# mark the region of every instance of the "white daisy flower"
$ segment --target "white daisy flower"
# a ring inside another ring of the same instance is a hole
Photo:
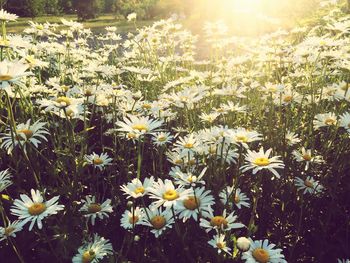
[[[90,242],[86,242],[78,249],[78,253],[73,257],[72,262],[75,263],[95,263],[99,262],[106,256],[111,255],[113,254],[113,250],[112,246],[109,242],[109,240],[99,236],[96,233],[93,238]]]
[[[229,131],[229,135],[227,135],[231,138],[232,142],[238,145],[242,144],[245,148],[249,148],[248,143],[249,143],[262,140],[262,135],[255,131],[251,131],[244,128],[237,128],[237,129]]]
[[[47,201],[44,201],[43,197],[38,190],[31,189],[31,195],[32,199],[30,199],[28,195],[22,194],[20,196],[21,200],[15,198],[12,208],[10,209],[12,214],[18,216],[18,220],[24,220],[20,224],[24,225],[30,221],[32,222],[29,227],[29,231],[31,231],[33,227],[36,222],[39,229],[42,229],[42,220],[48,216],[52,215],[57,214],[57,212],[64,209],[64,205],[56,204],[60,196],[56,196]]]
[[[25,143],[30,143],[34,145],[36,149],[41,142],[40,139],[47,141],[45,135],[50,134],[44,126],[47,124],[44,122],[37,121],[30,125],[31,120],[30,119],[25,123],[21,123],[16,126],[16,131],[12,133],[10,128],[8,129],[6,134],[1,134],[3,135],[2,140],[3,141],[0,147],[5,149],[9,155],[16,146],[20,144],[23,148],[24,151],[26,151]]]
[[[131,197],[136,199],[137,198],[142,197],[146,194],[147,194],[149,190],[153,185],[154,181],[154,177],[153,176],[149,178],[145,178],[143,184],[142,181],[137,178],[132,179],[132,181],[126,185],[123,185],[120,187],[126,196],[127,194],[127,199],[131,198]]]
[[[110,164],[113,159],[109,157],[107,153],[102,153],[99,155],[94,152],[93,153],[89,155],[85,155],[85,159],[88,163],[89,164],[100,169],[101,172],[103,170],[105,166],[110,165]]]
[[[219,254],[223,251],[224,252],[230,255],[231,255],[230,251],[232,250],[227,246],[225,239],[225,235],[223,234],[217,234],[209,241],[208,242],[211,246],[217,249]]]
[[[19,17],[15,14],[12,14],[7,12],[6,10],[2,9],[0,11],[0,21],[4,21],[6,22],[10,21],[14,21]]]
[[[160,132],[153,134],[152,139],[154,145],[159,146],[166,145],[166,144],[171,142],[174,137],[168,132]]]
[[[311,149],[305,149],[303,146],[300,151],[294,150],[292,153],[294,157],[294,159],[298,162],[304,162],[306,163],[305,170],[308,170],[310,163],[322,163],[323,161],[323,160],[322,156],[317,155],[313,155]]]
[[[174,150],[180,153],[181,156],[186,157],[187,157],[188,153],[192,153],[196,151],[196,149],[200,144],[198,140],[193,136],[195,136],[194,134],[190,134],[184,137],[179,137],[179,139],[175,142],[174,146],[175,148]]]
[[[130,139],[134,139],[147,134],[152,134],[160,130],[158,129],[163,125],[163,121],[161,120],[153,120],[148,117],[149,116],[144,117],[140,117],[133,115],[128,115],[123,118],[123,121],[119,121],[115,124],[121,128],[117,129],[119,131],[126,133],[126,137]]]
[[[9,224],[5,227],[0,227],[0,241],[1,241],[8,238],[9,237],[16,237],[16,232],[18,232],[22,230],[23,226],[21,222],[22,221],[14,221],[13,223],[9,222]]]
[[[198,215],[199,214],[205,217],[209,217],[211,213],[207,211],[212,211],[212,210],[211,206],[215,203],[214,201],[214,197],[211,195],[209,190],[205,190],[205,189],[206,188],[203,187],[199,188],[195,188],[193,191],[193,195],[190,195],[176,206],[176,211],[180,219],[183,219],[184,223],[187,219],[192,218],[197,221]]]
[[[285,136],[285,140],[286,140],[288,145],[291,146],[292,146],[300,142],[301,142],[301,140],[295,132],[287,132]]]
[[[320,129],[318,128],[325,127],[336,126],[337,124],[337,116],[333,113],[326,113],[324,114],[318,114],[316,115],[314,120],[313,123],[315,129]]]
[[[245,193],[241,192],[241,189],[239,188],[235,189],[237,190],[235,192],[234,186],[228,186],[220,192],[219,196],[221,201],[224,205],[229,204],[233,204],[239,209],[243,208],[242,207],[242,206],[246,207],[250,207],[249,199]]]
[[[347,130],[348,133],[350,133],[350,113],[348,112],[344,113],[344,114],[340,116],[339,125],[341,127],[342,127]]]
[[[200,226],[206,229],[206,232],[208,232],[215,229],[215,230],[219,230],[228,231],[232,229],[242,228],[246,226],[241,223],[235,223],[237,218],[233,211],[231,214],[227,215],[226,209],[225,208],[222,215],[218,215],[214,216],[213,212],[210,210],[208,210],[209,214],[207,217],[209,220],[202,218],[200,220]]]
[[[350,259],[337,259],[337,263],[350,263]]]
[[[80,201],[84,204],[83,205],[79,210],[79,211],[84,213],[84,218],[85,216],[88,220],[91,219],[91,222],[93,226],[97,217],[102,220],[105,217],[109,217],[108,213],[112,213],[113,209],[111,205],[111,199],[106,200],[101,204],[97,202],[96,201],[96,197],[94,196],[86,196],[85,200],[83,199]]]
[[[203,181],[202,179],[207,169],[207,167],[205,167],[197,177],[194,173],[194,172],[189,171],[187,172],[182,172],[181,168],[177,166],[170,169],[172,170],[169,173],[169,175],[176,181],[174,182],[176,185],[185,186],[190,186],[194,187],[199,184],[204,185],[205,183],[204,179]]]
[[[0,87],[3,88],[10,86],[10,84],[21,84],[21,78],[22,78],[31,74],[30,72],[26,72],[29,67],[29,66],[19,61],[12,61],[4,60],[0,62]]]
[[[287,263],[287,262],[284,258],[284,254],[281,254],[282,250],[280,249],[275,249],[273,248],[277,245],[270,243],[266,238],[264,241],[260,240],[254,241],[253,240],[249,238],[251,242],[249,250],[243,253],[242,255],[242,259],[247,263]]]
[[[282,161],[280,159],[279,161],[279,156],[269,157],[272,151],[272,149],[268,149],[265,153],[263,147],[261,147],[259,151],[259,152],[247,150],[247,154],[245,160],[246,164],[241,167],[243,173],[249,170],[253,170],[253,174],[255,174],[259,171],[266,169],[273,173],[277,178],[281,178],[280,177],[279,173],[274,169],[283,169],[284,165]]]
[[[151,199],[156,199],[156,200],[152,205],[152,206],[157,207],[163,206],[167,208],[171,208],[172,206],[176,206],[179,202],[185,200],[191,193],[192,195],[192,190],[190,189],[185,189],[182,187],[175,188],[171,180],[165,179],[164,183],[161,179],[158,179],[158,181],[154,182],[153,186],[149,188],[149,195]]]
[[[146,226],[149,226],[153,228],[151,231],[155,236],[157,239],[167,228],[171,228],[173,223],[174,223],[174,219],[170,210],[170,209],[161,210],[163,209],[161,208],[156,208],[152,206],[153,207],[147,208],[146,208],[145,212],[146,216],[143,217],[141,222],[139,223]]]
[[[303,190],[303,194],[308,193],[313,194],[317,194],[321,192],[322,192],[323,188],[324,188],[318,181],[314,180],[311,176],[307,176],[306,180],[304,180],[298,177],[295,178],[295,185],[298,189],[299,190]]]
[[[142,208],[136,207],[135,209],[131,208],[131,210],[126,210],[123,214],[121,220],[121,226],[125,229],[132,229],[137,225],[141,223],[141,221],[145,215],[144,213],[144,209]]]
[[[1,171],[0,174],[0,193],[4,190],[9,186],[13,184],[13,182],[11,180],[12,177],[9,171],[8,170],[8,169]]]

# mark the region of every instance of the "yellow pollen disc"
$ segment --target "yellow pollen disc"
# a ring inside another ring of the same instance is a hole
[[[101,209],[102,209],[100,204],[96,203],[93,203],[89,205],[88,210],[89,213],[96,213],[101,211]]]
[[[139,193],[143,194],[145,191],[144,187],[141,186],[141,187],[136,188],[134,191],[135,194],[141,194]]]
[[[166,224],[166,219],[162,216],[155,216],[151,219],[151,223],[154,228],[158,230],[163,228]]]
[[[170,201],[172,201],[178,198],[179,197],[178,193],[174,190],[167,190],[163,195],[163,199]]]
[[[306,161],[311,161],[312,158],[311,155],[307,154],[305,154],[301,157]]]
[[[31,138],[33,136],[33,132],[31,130],[27,129],[21,129],[16,131],[18,135],[19,134],[24,134],[26,138],[27,139]],[[24,138],[22,136],[18,136],[20,141],[22,139]]]
[[[285,96],[283,99],[283,101],[287,103],[292,101],[292,98],[294,97],[290,96]]]
[[[28,210],[29,214],[32,215],[39,215],[45,211],[46,209],[46,205],[43,203],[35,203],[29,207]]]
[[[103,160],[102,159],[97,157],[98,158],[93,159],[92,163],[95,165],[99,165],[103,164]]]
[[[94,251],[93,250],[89,250],[89,251],[84,252],[82,256],[82,262],[85,263],[89,263],[93,261],[96,255]]]
[[[313,183],[311,181],[307,180],[305,180],[304,183],[304,185],[310,188],[313,188]]]
[[[349,128],[350,128],[350,123],[346,126]]]
[[[327,118],[325,121],[325,124],[329,126],[331,125],[335,125],[336,124],[336,120],[331,118]]]
[[[190,160],[189,160],[188,164],[191,165],[195,165],[196,164],[196,160],[192,159]]]
[[[167,139],[166,138],[165,136],[159,136],[158,139],[158,141],[163,142]]]
[[[0,81],[8,81],[12,79],[12,76],[10,75],[0,75]]]
[[[93,94],[92,90],[88,89],[86,90],[85,91],[84,95],[88,97],[93,95]]]
[[[237,194],[234,199],[234,201],[236,204],[240,202],[240,198]]]
[[[189,197],[183,201],[183,204],[186,209],[190,210],[194,210],[198,208],[200,204],[200,200],[197,198],[193,196],[191,196]]]
[[[209,153],[212,154],[216,154],[217,149],[216,146],[210,146],[209,149]]]
[[[179,164],[177,165],[182,164],[183,161],[181,159],[177,159],[176,161],[175,159],[175,164]]]
[[[137,130],[141,132],[143,131],[147,131],[149,130],[148,127],[144,124],[136,124],[132,126],[132,129]]]
[[[74,111],[72,109],[68,109],[67,108],[66,113],[68,117],[73,117],[74,115]]]
[[[269,261],[269,257],[270,257],[268,252],[264,249],[261,248],[256,248],[252,253],[252,257],[253,255],[254,259],[260,263],[267,263]]]
[[[247,136],[241,135],[237,135],[236,137],[236,141],[241,142],[242,142],[246,143],[248,140]]]
[[[139,218],[137,215],[136,215],[129,217],[129,223],[132,224],[136,224],[138,222]]]
[[[6,236],[10,236],[10,234],[16,229],[13,227],[7,227],[6,229],[5,227],[4,234]]]
[[[193,143],[188,143],[184,144],[185,149],[186,148],[189,149],[193,148],[194,144],[193,146]]]
[[[258,157],[260,158],[256,158],[253,162],[255,165],[260,166],[266,166],[270,164],[270,162],[268,158],[264,157]]]
[[[221,249],[225,248],[225,243],[220,242],[216,244],[217,248]]]
[[[214,216],[211,220],[210,222],[211,226],[221,227],[226,228],[228,223],[226,219],[222,216]]]
[[[143,103],[142,108],[146,109],[150,109],[153,107],[149,104],[144,104]]]
[[[58,103],[63,105],[66,106],[72,105],[71,104],[71,102],[69,98],[67,97],[59,97],[55,100],[57,104]]]
[[[136,138],[136,134],[132,133],[128,133],[127,136],[129,139],[133,139]]]

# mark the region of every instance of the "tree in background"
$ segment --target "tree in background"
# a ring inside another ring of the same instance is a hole
[[[115,3],[115,10],[119,13],[125,17],[129,14],[133,12],[137,13],[138,18],[150,18],[151,14],[150,10],[155,6],[158,1],[159,0],[117,0]]]
[[[74,0],[73,2],[73,6],[75,9],[79,20],[83,21],[88,19],[95,18],[96,18],[99,13],[103,10],[104,6],[104,0]]]
[[[14,13],[20,16],[34,17],[45,13],[45,4],[46,0],[8,0],[6,4],[6,8],[9,12]]]

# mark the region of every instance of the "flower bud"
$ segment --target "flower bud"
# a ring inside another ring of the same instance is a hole
[[[237,246],[240,250],[245,251],[247,251],[250,247],[250,240],[248,238],[244,237],[239,237],[237,240]]]

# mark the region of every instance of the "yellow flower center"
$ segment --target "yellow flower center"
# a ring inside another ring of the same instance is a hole
[[[15,229],[14,227],[7,227],[6,229],[5,227],[4,234],[6,236],[10,236],[11,234]]]
[[[242,142],[246,143],[248,140],[247,136],[243,135],[237,135],[236,138],[237,143],[238,142]]]
[[[24,134],[27,140],[30,139],[33,135],[33,131],[32,131],[28,129],[21,129],[16,131],[18,135],[19,134]],[[22,140],[23,140],[23,137],[19,135],[17,139]]]
[[[82,262],[85,263],[89,263],[93,261],[96,255],[94,251],[92,250],[87,250],[89,251],[85,251],[82,256]]]
[[[12,79],[13,77],[10,75],[0,75],[0,81],[8,81]]]
[[[226,228],[228,223],[226,219],[222,216],[214,216],[211,220],[210,222],[211,226],[221,227]]]
[[[328,118],[325,120],[325,124],[329,126],[334,125],[336,124],[336,120],[332,118]]]
[[[311,161],[312,158],[310,154],[305,153],[302,157],[305,161]]]
[[[240,198],[237,194],[234,199],[234,201],[236,204],[240,202]]]
[[[287,103],[292,101],[292,99],[293,97],[289,95],[290,96],[285,96],[283,99],[283,101]]]
[[[260,158],[256,158],[253,162],[255,165],[260,166],[266,166],[270,164],[270,162],[268,158],[264,157],[258,157]]]
[[[89,205],[88,210],[89,213],[96,213],[101,211],[101,209],[102,209],[100,204],[98,203],[93,203]]]
[[[137,215],[136,215],[129,217],[129,223],[134,225],[135,224],[138,222],[139,218]]]
[[[160,142],[164,142],[166,139],[166,137],[162,135],[158,137],[158,141]]]
[[[54,101],[57,101],[55,102],[64,106],[67,106],[71,105],[71,100],[67,97],[59,97]]]
[[[269,257],[270,257],[268,252],[264,249],[261,248],[256,248],[252,253],[252,257],[253,255],[254,259],[260,263],[267,263],[269,261]]]
[[[135,194],[141,194],[139,193],[143,194],[145,191],[144,187],[140,186],[142,187],[137,187],[134,191]]]
[[[162,216],[156,215],[158,216],[154,216],[151,220],[151,223],[154,228],[158,230],[163,228],[166,224],[166,219]]]
[[[217,248],[222,249],[226,247],[225,244],[226,243],[220,242],[216,244]]]
[[[313,188],[313,183],[311,181],[307,180],[305,180],[304,183],[304,185],[310,188]]]
[[[147,126],[144,124],[136,124],[132,126],[132,129],[140,131],[140,132],[145,131],[147,132],[149,130]]]
[[[129,139],[132,139],[136,138],[136,134],[134,133],[128,133],[127,136]]]
[[[185,143],[184,146],[185,148],[190,149],[194,147],[194,144],[192,143]]]
[[[150,109],[153,107],[149,104],[144,104],[143,103],[142,108],[146,109]]]
[[[172,201],[178,198],[179,197],[178,193],[174,190],[170,189],[172,190],[167,190],[163,195],[163,199],[170,201]]]
[[[29,214],[32,215],[39,215],[45,211],[46,209],[46,205],[43,203],[35,203],[29,207],[28,210]]]
[[[196,197],[195,196],[191,196],[189,197],[183,201],[183,204],[186,209],[194,211],[192,210],[194,210],[198,208],[200,204],[200,200]]]
[[[97,157],[98,158],[94,158],[92,162],[94,165],[99,165],[103,164],[103,160],[101,158]]]

